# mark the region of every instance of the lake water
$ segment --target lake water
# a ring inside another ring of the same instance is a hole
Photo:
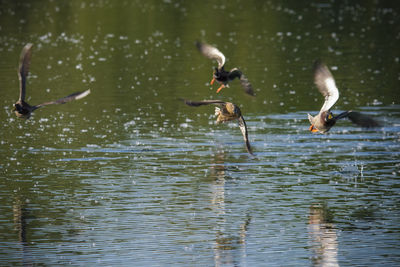
[[[165,1],[4,1],[0,8],[0,121],[0,265],[12,265],[185,266],[398,266],[400,262],[400,9],[397,1],[371,1],[359,4],[342,1],[287,1]],[[377,129],[362,129],[346,120],[340,121],[326,135],[310,133],[307,113],[317,114],[324,99],[313,84],[312,63],[319,57],[331,68],[340,92],[340,98],[332,112],[337,113],[351,109],[365,113],[383,122],[384,126]],[[11,110],[18,97],[18,78],[16,73],[21,48],[28,42],[33,43],[32,62],[27,87],[27,101],[32,104],[57,99],[73,92],[91,89],[91,94],[82,100],[36,110],[28,121],[17,118]],[[246,96],[236,80],[216,95],[217,86],[209,84],[215,63],[203,57],[195,48],[196,39],[216,45],[226,55],[226,68],[240,67],[255,88],[256,97]],[[184,105],[180,98],[195,100],[220,99],[238,104],[246,120],[255,157],[248,155],[237,123],[215,125],[214,106],[191,107]]]

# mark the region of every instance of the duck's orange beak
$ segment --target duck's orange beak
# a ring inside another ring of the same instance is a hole
[[[309,131],[313,132],[314,133],[319,131],[313,126],[315,125],[311,125],[309,129]]]
[[[216,93],[219,93],[225,86],[223,83],[217,90]]]
[[[211,79],[210,85],[214,85],[213,84],[215,81],[215,77],[213,77],[212,81]]]

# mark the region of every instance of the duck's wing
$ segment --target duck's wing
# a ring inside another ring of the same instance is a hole
[[[314,64],[314,82],[318,89],[325,98],[325,101],[322,107],[320,112],[327,111],[331,109],[334,104],[335,104],[339,97],[339,92],[336,86],[335,81],[331,73],[326,65],[321,62],[322,61],[317,60]]]
[[[245,75],[239,69],[235,68],[231,70],[230,70],[228,78],[231,80],[232,80],[235,78],[239,78],[241,85],[247,94],[254,96],[254,91],[251,84]]]
[[[345,111],[336,116],[335,117],[336,120],[347,118],[353,123],[360,126],[365,128],[369,128],[382,127],[382,122],[378,121],[367,115],[363,114],[359,112],[351,111]]]
[[[26,90],[26,81],[29,71],[30,64],[31,58],[31,49],[33,45],[33,44],[29,43],[24,46],[24,47],[21,52],[19,63],[18,75],[19,79],[20,95],[19,99],[24,101],[25,100]]]
[[[183,100],[186,105],[193,106],[198,106],[212,104],[225,105],[226,103],[226,102],[219,100],[211,100],[195,101],[187,100],[183,99]]]
[[[64,104],[71,101],[81,99],[85,97],[89,94],[90,94],[90,89],[83,92],[78,92],[71,94],[67,96],[54,101],[51,101],[47,102],[34,106],[34,109],[38,109],[39,108],[47,105],[58,104]]]
[[[216,48],[208,44],[196,41],[196,45],[198,49],[205,57],[216,60],[218,63],[218,67],[219,69],[223,67],[225,63],[225,57],[223,53],[221,52]]]
[[[253,154],[248,137],[248,132],[245,120],[244,120],[243,116],[240,116],[238,119],[240,129],[242,133],[246,146],[246,148],[249,154],[253,155]]]
[[[360,112],[350,111],[347,116],[353,123],[365,128],[369,128],[382,127],[382,123],[372,118],[371,117],[361,113]]]
[[[352,111],[346,111],[344,112],[343,112],[338,115],[334,117],[334,120],[339,120],[345,118],[347,118]]]
[[[252,96],[255,96],[254,91],[251,84],[250,83],[247,78],[243,73],[240,78],[240,81],[241,85],[244,89],[246,93]]]

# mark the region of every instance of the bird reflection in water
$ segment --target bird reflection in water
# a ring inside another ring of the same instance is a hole
[[[18,240],[21,245],[22,253],[22,266],[33,266],[33,261],[32,256],[29,251],[27,233],[27,220],[29,213],[26,202],[21,200],[19,197],[16,197],[13,206],[13,212],[14,228],[18,234]]]
[[[225,161],[225,153],[223,150],[219,150],[215,155],[213,159],[213,164],[211,165],[211,169],[210,173],[213,180],[212,183],[212,206],[218,217],[219,216],[225,214],[225,184],[226,166],[224,165]]]
[[[249,225],[251,221],[251,217],[248,213],[243,219],[243,223],[241,223],[237,233],[231,234],[226,228],[226,226],[231,224],[227,221],[227,210],[225,200],[225,187],[227,180],[227,170],[224,159],[225,155],[224,150],[218,151],[213,159],[213,163],[211,166],[212,190],[212,197],[211,201],[213,210],[216,214],[217,221],[215,226],[216,232],[216,238],[213,246],[215,266],[222,266],[226,265],[233,266],[246,266],[246,259],[247,255],[246,248],[246,238]]]
[[[312,258],[312,262],[313,266],[339,266],[338,261],[338,248],[337,231],[333,223],[331,223],[332,217],[326,205],[318,204],[312,204],[310,208],[309,223],[309,232],[311,244],[311,249],[313,254]]]
[[[251,215],[247,214],[244,221],[240,226],[239,231],[237,235],[228,235],[221,230],[218,230],[217,233],[214,246],[214,254],[215,266],[222,266],[226,265],[233,266],[247,266],[246,257],[247,257],[246,238],[249,225],[251,221]]]

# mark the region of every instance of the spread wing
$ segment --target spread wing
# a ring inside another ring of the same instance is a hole
[[[196,107],[198,106],[212,104],[226,104],[226,102],[219,100],[211,100],[195,101],[187,100],[183,100],[186,105],[192,106],[196,106]]]
[[[335,117],[336,120],[347,118],[352,122],[362,127],[367,128],[381,127],[382,123],[374,119],[367,115],[363,114],[359,112],[351,111],[345,111],[336,116]]]
[[[346,111],[344,112],[343,112],[338,115],[334,117],[334,120],[339,120],[345,118],[347,118],[352,111]]]
[[[240,82],[246,93],[252,96],[254,96],[255,95],[253,90],[252,86],[245,75],[243,73],[240,78]]]
[[[320,112],[329,111],[334,104],[335,104],[339,97],[339,92],[336,86],[335,81],[331,73],[326,65],[321,62],[317,60],[314,64],[314,82],[318,89],[325,98],[325,101],[322,107]]]
[[[216,48],[208,44],[199,42],[197,40],[196,45],[197,47],[200,52],[207,58],[216,60],[218,63],[218,67],[219,69],[223,67],[225,63],[225,57],[223,53],[221,52]]]
[[[231,70],[230,70],[228,79],[232,80],[235,78],[239,78],[241,85],[247,94],[254,96],[254,92],[252,86],[247,78],[239,69],[235,68]]]
[[[246,124],[244,119],[243,116],[240,116],[238,119],[240,129],[242,133],[246,146],[246,148],[249,154],[253,155],[253,154],[248,137],[248,133]]]
[[[352,122],[362,127],[368,128],[381,127],[382,125],[382,123],[378,121],[375,120],[369,116],[366,115],[358,112],[350,111],[347,116]]]
[[[33,45],[33,44],[29,43],[24,46],[24,47],[21,52],[20,58],[19,65],[18,75],[20,84],[19,83],[20,91],[20,95],[19,99],[24,101],[25,100],[26,88],[26,81],[29,71],[31,56],[31,49]]]
[[[83,98],[90,94],[90,89],[83,92],[78,92],[71,94],[67,96],[54,101],[47,102],[34,106],[34,110],[35,109],[48,105],[55,104],[63,104],[74,100],[78,100]]]

